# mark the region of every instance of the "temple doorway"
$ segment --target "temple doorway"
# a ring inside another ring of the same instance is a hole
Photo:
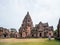
[[[39,36],[42,37],[42,33],[40,33]]]

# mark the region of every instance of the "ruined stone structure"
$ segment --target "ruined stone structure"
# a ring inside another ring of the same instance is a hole
[[[48,37],[48,35],[52,35],[50,36],[53,37],[53,26],[49,26],[48,23],[43,23],[41,22],[35,26],[32,31],[32,37]]]
[[[0,27],[0,39],[2,37],[3,33],[3,29],[4,28]]]
[[[19,30],[20,37],[24,38],[29,37],[39,37],[37,38],[42,37],[48,37],[49,33],[51,36],[52,38],[53,36],[53,26],[49,26],[48,23],[43,23],[41,22],[34,27],[33,28],[33,23],[31,18],[29,14],[29,13],[28,11],[25,17]]]
[[[60,37],[60,18],[59,20],[57,28],[58,32],[58,37]]]
[[[15,28],[11,28],[10,31],[10,38],[19,38],[19,34]]]
[[[15,30],[17,29],[11,28],[10,30],[6,28],[0,27],[0,38],[18,38],[19,37],[19,33]]]
[[[20,36],[21,37],[26,38],[27,37],[31,37],[31,31],[33,27],[33,23],[31,18],[29,14],[29,13],[28,11],[25,17],[19,30]]]
[[[55,39],[56,39],[60,40],[60,18],[57,26],[57,33]]]
[[[17,33],[16,29],[12,28],[10,30],[10,36],[11,38],[15,38],[16,37],[16,33]]]
[[[42,22],[39,22],[40,23],[35,25],[35,27],[33,27],[33,23],[29,13],[28,11],[22,23],[21,27],[19,28],[19,33],[16,31],[16,29],[12,28],[10,30],[6,28],[0,27],[0,38],[19,38],[20,37],[20,38],[32,38],[33,37],[33,38],[42,38],[42,37],[45,38],[48,37],[48,35],[51,35],[51,37],[53,37],[53,26],[49,26],[49,24],[48,23],[42,23]],[[60,37],[60,19],[59,19],[59,22],[57,28],[58,29],[58,36],[57,37]],[[11,31],[10,31],[11,30]]]
[[[0,38],[9,37],[9,30],[6,28],[0,27]]]

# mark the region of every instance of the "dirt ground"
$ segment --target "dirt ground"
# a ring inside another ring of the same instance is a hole
[[[43,42],[47,40],[49,40],[44,38],[40,38],[34,39],[36,38],[28,39],[18,39],[14,38],[11,38],[7,39],[0,39],[0,42]]]

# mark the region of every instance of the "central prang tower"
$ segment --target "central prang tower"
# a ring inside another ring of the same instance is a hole
[[[25,17],[19,30],[20,36],[21,37],[26,38],[27,37],[31,37],[31,31],[33,27],[33,23],[31,18],[29,14],[29,13],[28,11]]]

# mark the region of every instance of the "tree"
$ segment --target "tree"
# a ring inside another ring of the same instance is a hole
[[[57,28],[54,32],[54,36],[57,36],[58,32],[57,33]]]

